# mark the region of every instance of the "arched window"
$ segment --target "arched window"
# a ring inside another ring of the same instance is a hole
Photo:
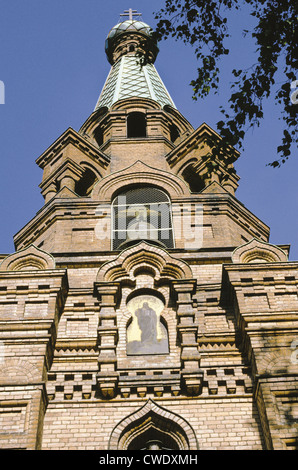
[[[193,164],[191,164],[186,167],[182,173],[182,176],[184,179],[188,184],[191,192],[193,193],[197,193],[203,190],[205,186],[205,184],[201,177],[197,174]]]
[[[171,126],[170,127],[170,138],[172,143],[173,141],[173,143],[179,138],[180,134],[178,129],[177,126],[173,125]]]
[[[97,176],[90,168],[86,167],[81,179],[76,183],[76,187],[75,189],[76,193],[80,196],[85,196],[89,195],[94,185],[97,180]]]
[[[144,406],[128,416],[117,425],[112,432],[109,442],[109,450],[178,450],[182,451],[197,450],[198,448],[196,437],[194,431],[186,420],[181,416],[174,414],[166,409],[161,407],[155,402],[148,400]]]
[[[135,138],[146,137],[146,118],[144,113],[140,112],[132,112],[128,115],[127,120],[127,137],[130,138]]]
[[[164,247],[170,248],[174,247],[173,236],[171,206],[170,200],[166,193],[159,189],[150,186],[131,189],[121,193],[112,201],[112,246],[114,250],[119,249],[142,240],[146,240],[151,243],[160,245]]]
[[[103,139],[103,130],[99,125],[94,132],[94,137],[99,147],[103,144],[104,140]]]

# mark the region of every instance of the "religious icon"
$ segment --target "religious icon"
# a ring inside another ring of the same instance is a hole
[[[160,314],[164,307],[164,305],[162,301],[156,297],[147,295],[148,296],[143,295],[138,297],[133,298],[127,305],[132,315],[132,321],[127,330],[127,354],[130,355],[153,354],[165,354],[169,352],[167,331],[165,326],[160,319]]]
[[[128,223],[127,230],[127,238],[131,240],[142,239],[158,240],[158,230],[153,224],[148,221],[150,215],[150,211],[144,204],[139,206],[132,206],[127,209],[127,214],[126,214],[128,218],[133,217],[131,221]]]

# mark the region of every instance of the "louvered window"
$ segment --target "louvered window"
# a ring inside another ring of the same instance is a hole
[[[121,249],[140,240],[145,240],[169,248],[174,248],[171,206],[170,200],[166,193],[159,189],[150,186],[131,189],[121,193],[113,200],[112,207],[112,212],[113,216],[112,223],[112,246],[114,250]]]

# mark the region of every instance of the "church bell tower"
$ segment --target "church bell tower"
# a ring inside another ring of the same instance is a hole
[[[196,130],[179,111],[154,65],[159,49],[151,29],[135,10],[128,10],[106,36],[105,51],[111,68],[93,111],[78,131],[68,128],[36,161],[43,172],[40,189],[44,199],[44,206],[14,237],[16,253],[0,256],[0,344],[4,352],[0,365],[0,415],[3,419],[0,448],[46,449],[147,450],[169,449],[178,451],[204,449],[294,449],[297,444],[297,365],[291,347],[298,329],[297,263],[288,261],[289,246],[269,244],[269,227],[246,208],[235,196],[239,180],[233,165],[239,154],[232,148],[216,153],[222,138],[204,122]],[[143,64],[141,59],[145,52],[149,59]]]

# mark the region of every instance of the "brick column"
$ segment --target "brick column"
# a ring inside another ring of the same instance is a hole
[[[199,356],[197,337],[198,327],[195,321],[195,311],[193,307],[193,301],[192,297],[195,292],[196,286],[196,280],[172,281],[172,288],[175,299],[176,297],[177,313],[177,337],[181,347],[181,371],[182,387],[184,387],[188,395],[196,395],[200,394],[202,385],[203,373],[199,368],[200,362],[200,354]]]
[[[50,369],[53,357],[59,320],[63,310],[68,290],[66,270],[48,270],[0,272],[0,343],[1,347],[0,362],[0,412],[1,420],[0,449],[18,449],[37,450],[41,448],[43,421],[48,400],[46,390],[47,373]]]
[[[57,193],[57,187],[56,183],[53,182],[47,186],[45,190],[44,188],[43,195],[45,199],[45,204],[51,200]]]
[[[61,183],[60,184],[60,188],[66,187],[72,191],[75,192],[75,187],[76,183],[82,176],[82,170],[70,166],[63,169],[63,170],[57,179],[57,182]]]
[[[51,198],[55,196],[58,190],[59,186],[61,190],[64,186],[75,193],[76,184],[82,177],[84,172],[83,168],[79,165],[72,161],[68,159],[62,162],[60,167],[55,171],[47,173],[47,175],[45,178],[45,173],[43,180],[39,186],[43,195],[45,199],[46,204]]]
[[[98,343],[99,355],[98,360],[99,370],[97,376],[97,382],[101,396],[104,398],[113,398],[117,393],[118,378],[117,367],[117,357],[116,350],[118,339],[118,333],[116,313],[116,306],[119,300],[120,288],[120,283],[109,283],[103,282],[101,283],[95,283],[95,290],[100,302],[100,309],[98,331]]]
[[[293,358],[293,346],[298,337],[298,321],[297,317],[298,307],[298,263],[277,263],[235,264],[225,265],[223,273],[223,291],[228,292],[227,302],[233,305],[240,348],[251,364],[254,383],[254,396],[258,409],[263,430],[264,441],[267,449],[281,450],[293,446],[297,438],[297,401],[298,365]]]

